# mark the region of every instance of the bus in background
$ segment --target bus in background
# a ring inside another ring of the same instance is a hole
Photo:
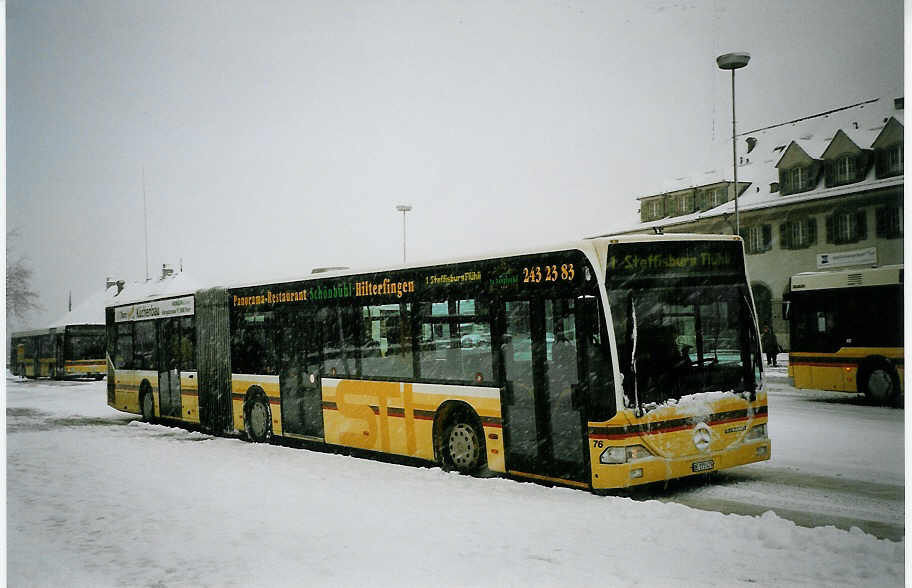
[[[831,390],[865,394],[876,403],[895,406],[901,403],[904,366],[903,307],[903,265],[892,265],[873,268],[803,273],[791,277],[788,302],[791,342],[789,357],[789,373],[797,388]]]
[[[11,337],[10,352],[10,370],[14,375],[31,378],[45,377],[57,379],[84,378],[102,379],[106,372],[105,351],[105,325],[82,324],[13,333]]]
[[[365,272],[343,271],[290,281],[209,288],[162,297],[125,292],[107,305],[108,405],[151,421],[190,425],[217,434],[241,434],[256,442],[300,440],[377,454],[396,454],[472,474],[483,469],[516,478],[597,490],[662,481],[768,459],[767,407],[754,306],[746,275],[742,242],[737,236],[641,235],[583,240],[560,247]]]

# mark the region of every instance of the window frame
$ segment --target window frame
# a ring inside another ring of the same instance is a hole
[[[813,216],[807,216],[786,221],[780,225],[780,247],[783,249],[792,250],[807,249],[817,243],[817,219]]]
[[[890,205],[886,205],[875,208],[875,233],[877,238],[893,239],[898,238],[902,238],[904,233],[904,213],[903,206]]]
[[[753,254],[761,254],[772,250],[772,226],[767,223],[758,223],[756,224],[748,225],[741,228],[741,236],[744,242],[745,252],[750,255]]]
[[[827,243],[839,245],[857,243],[867,239],[867,214],[864,208],[852,209],[842,208],[835,211],[826,218],[827,228]]]

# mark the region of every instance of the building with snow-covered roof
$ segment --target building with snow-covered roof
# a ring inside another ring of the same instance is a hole
[[[731,166],[662,182],[658,190],[638,198],[640,223],[617,234],[648,232],[729,233],[735,232],[735,208],[733,193],[737,191],[740,233],[743,238],[760,322],[771,324],[781,344],[788,349],[788,327],[782,302],[792,274],[838,267],[896,264],[903,263],[903,98],[889,99],[879,98],[742,133],[737,144],[738,186],[734,190]],[[731,161],[731,143],[720,145],[718,162]]]

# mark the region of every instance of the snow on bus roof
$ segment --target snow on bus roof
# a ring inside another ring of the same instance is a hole
[[[106,302],[105,307],[112,307],[158,299],[192,294],[199,289],[205,287],[186,273],[180,272],[162,279],[126,284],[121,292]]]

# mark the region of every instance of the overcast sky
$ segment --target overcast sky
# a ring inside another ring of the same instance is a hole
[[[738,128],[748,130],[873,98],[903,95],[903,5],[900,0],[534,1],[331,2],[12,0],[6,4],[7,68],[7,230],[20,229],[12,251],[28,255],[44,308],[27,326],[40,326],[64,313],[69,289],[75,305],[102,288],[106,275],[133,282],[145,278],[143,171],[148,219],[150,272],[155,276],[163,263],[178,265],[201,283],[221,283],[277,275],[304,275],[321,265],[384,266],[402,262],[402,217],[394,205],[411,202],[407,237],[409,262],[569,240],[635,224],[639,198],[670,177],[730,166],[731,100],[730,75],[716,68],[715,56],[732,51],[749,51],[752,62],[737,74]]]

